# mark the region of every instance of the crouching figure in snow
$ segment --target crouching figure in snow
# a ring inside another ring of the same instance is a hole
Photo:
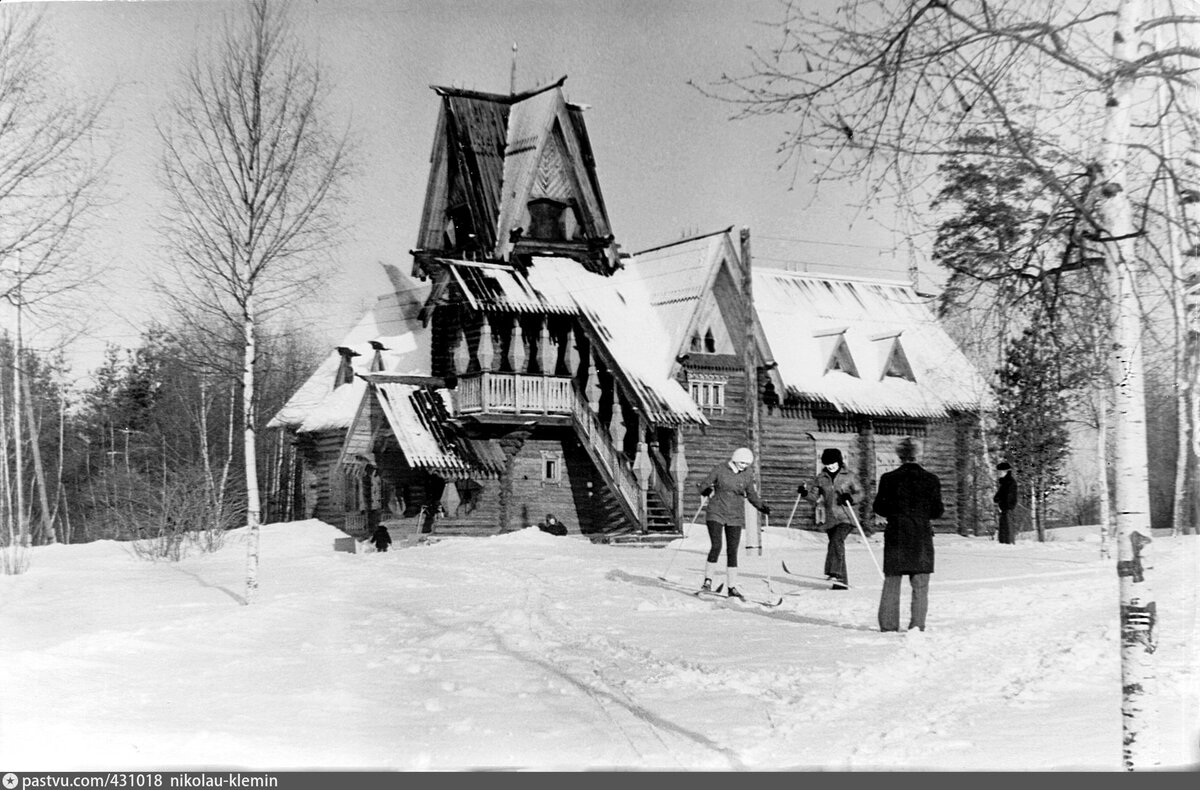
[[[769,516],[770,508],[760,500],[752,475],[748,470],[754,460],[753,452],[747,448],[738,448],[732,455],[730,461],[717,465],[700,484],[702,497],[706,508],[706,524],[711,546],[707,559],[702,590],[712,591],[712,581],[722,546],[722,535],[725,539],[727,558],[727,596],[745,599],[738,589],[738,561],[737,554],[743,528],[744,517],[742,499],[746,499],[762,513]]]
[[[934,570],[933,530],[930,521],[942,516],[944,511],[939,478],[917,464],[918,448],[911,439],[906,438],[896,447],[901,466],[881,475],[873,506],[874,512],[887,520],[884,542],[884,581],[878,613],[880,631],[899,631],[901,577],[908,574],[912,590],[909,629],[925,630],[928,601],[929,576]]]
[[[381,523],[376,528],[371,537],[371,542],[375,545],[377,552],[386,552],[391,544],[392,540],[389,530]]]

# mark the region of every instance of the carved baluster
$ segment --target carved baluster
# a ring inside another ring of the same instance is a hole
[[[563,361],[563,371],[558,375],[571,376],[577,376],[581,360],[577,337],[570,324],[566,324],[563,330],[560,341],[562,345],[561,354]]]
[[[555,367],[556,348],[551,342],[551,335],[549,329],[550,320],[547,316],[541,323],[538,341],[538,371],[544,375],[551,375],[554,371]]]
[[[510,364],[513,371],[517,373],[522,373],[526,372],[528,356],[519,314],[514,316],[512,320],[511,339],[509,349]]]
[[[454,375],[460,375],[468,371],[470,359],[468,338],[465,324],[460,313],[454,325],[454,330],[451,341],[453,345],[452,362]]]
[[[479,356],[481,343],[481,325],[487,321],[481,313],[471,313],[463,325],[464,338],[466,342],[467,352],[467,363],[464,373],[477,373],[481,368]]]
[[[480,370],[487,372],[493,370],[496,350],[494,344],[491,328],[491,324],[488,314],[484,313],[481,316],[481,323],[479,333],[478,352],[477,357]]]

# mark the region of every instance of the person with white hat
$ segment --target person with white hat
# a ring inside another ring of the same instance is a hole
[[[719,464],[700,483],[702,497],[706,506],[706,524],[711,544],[707,559],[702,591],[711,591],[713,579],[724,539],[727,561],[727,596],[746,600],[738,589],[738,566],[737,553],[743,528],[744,517],[742,499],[746,499],[762,513],[769,515],[770,507],[761,501],[749,468],[755,460],[751,450],[745,447],[736,449],[728,462]]]

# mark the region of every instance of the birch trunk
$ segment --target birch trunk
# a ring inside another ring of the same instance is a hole
[[[256,348],[254,303],[252,296],[247,296],[245,304],[244,331],[243,386],[243,420],[245,469],[247,493],[247,506],[248,544],[245,601],[247,605],[252,601],[258,586],[260,527],[260,506],[257,473],[255,412],[255,379],[254,375]]]
[[[52,545],[58,543],[51,516],[48,497],[45,472],[41,457],[39,437],[40,433],[39,427],[35,422],[31,393],[27,379],[22,378],[22,388],[25,406],[26,418],[29,430],[31,455],[39,496],[39,505],[41,509],[41,538],[47,544]]]
[[[13,381],[13,413],[14,471],[13,481],[15,493],[14,515],[18,543],[23,548],[30,545],[30,537],[25,516],[23,482],[23,447],[21,421],[22,402],[21,393],[21,349],[20,310],[18,306],[17,317],[17,340],[14,350]]]
[[[1172,326],[1174,345],[1174,370],[1176,386],[1176,402],[1177,438],[1172,515],[1172,535],[1181,535],[1185,517],[1190,448],[1188,403],[1191,391],[1191,379],[1188,369],[1188,318],[1184,295],[1185,284],[1177,221],[1181,219],[1178,210],[1179,197],[1176,192],[1174,179],[1167,178],[1163,186],[1164,215],[1166,219],[1166,251],[1170,272],[1170,283],[1172,303]],[[1172,158],[1172,140],[1166,123],[1161,123],[1159,131],[1162,160],[1169,162]],[[1158,85],[1157,100],[1160,116],[1166,117],[1168,107],[1167,86],[1165,82]],[[1156,38],[1156,49],[1162,45]]]
[[[3,501],[0,501],[0,513],[4,518],[4,527],[8,538],[3,548],[3,555],[0,570],[6,574],[17,574],[23,571],[23,549],[20,545],[15,525],[15,517],[13,511],[12,481],[10,473],[9,461],[10,455],[8,451],[9,445],[5,399],[0,391],[0,447],[4,450],[0,472],[0,492],[3,496]],[[0,384],[4,377],[0,374]]]
[[[1100,557],[1106,559],[1111,557],[1111,541],[1113,530],[1111,499],[1108,477],[1108,432],[1109,428],[1107,400],[1103,389],[1097,388],[1097,478],[1099,497],[1100,539]]]
[[[1120,0],[1111,56],[1116,76],[1106,102],[1107,109],[1099,159],[1101,194],[1097,207],[1108,242],[1103,247],[1112,284],[1114,337],[1112,363],[1114,370],[1116,532],[1120,597],[1123,743],[1123,764],[1127,770],[1152,768],[1159,762],[1149,724],[1152,717],[1154,674],[1151,657],[1154,647],[1155,603],[1147,577],[1148,564],[1144,562],[1150,542],[1146,433],[1140,314],[1138,302],[1136,260],[1132,240],[1134,227],[1127,187],[1128,144],[1134,83],[1126,64],[1133,58],[1136,29],[1143,13],[1141,0]]]

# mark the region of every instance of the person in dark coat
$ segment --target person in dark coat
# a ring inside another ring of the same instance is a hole
[[[702,590],[710,591],[724,537],[727,559],[727,596],[745,599],[738,589],[738,562],[737,553],[744,522],[743,497],[764,514],[769,515],[771,510],[759,497],[750,468],[754,460],[753,452],[747,448],[737,448],[729,461],[718,465],[700,483],[701,495],[706,506],[706,523],[711,545],[707,558]]]
[[[828,539],[824,570],[826,577],[832,581],[834,590],[848,589],[848,572],[845,554],[845,539],[855,529],[845,508],[853,507],[860,495],[860,489],[854,477],[846,468],[841,451],[836,448],[827,448],[822,452],[821,461],[823,467],[810,482],[800,484],[796,490],[802,497],[814,500],[817,514],[823,506],[825,513],[825,529]]]
[[[996,466],[999,476],[997,489],[993,497],[993,502],[997,505],[999,516],[998,541],[1004,544],[1015,544],[1015,525],[1012,518],[1012,512],[1017,505],[1019,492],[1017,482],[1013,476],[1011,465],[1006,460]]]
[[[909,575],[912,591],[909,629],[925,630],[928,601],[929,576],[934,572],[933,530],[930,521],[943,515],[940,479],[917,464],[918,449],[916,443],[907,437],[896,447],[901,466],[881,475],[872,510],[887,520],[884,541],[884,582],[878,613],[879,628],[885,632],[899,630],[901,576]]]
[[[391,544],[392,540],[390,533],[386,527],[381,523],[376,528],[371,536],[371,540],[378,552],[386,552]]]

